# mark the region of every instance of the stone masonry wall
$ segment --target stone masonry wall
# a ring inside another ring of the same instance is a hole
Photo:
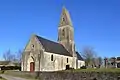
[[[40,80],[120,80],[120,73],[109,73],[111,72],[107,73],[103,72],[105,73],[101,72],[97,73],[99,72],[73,72],[75,73],[67,72],[52,72],[50,73],[40,73],[40,77],[39,75]]]

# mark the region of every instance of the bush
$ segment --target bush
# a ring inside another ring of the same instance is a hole
[[[87,69],[87,67],[85,66],[83,66],[79,68],[83,69]]]
[[[21,70],[21,67],[17,66],[3,66],[2,65],[1,70]]]

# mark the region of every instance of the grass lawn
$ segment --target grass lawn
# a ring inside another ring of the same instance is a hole
[[[0,79],[1,80],[5,80],[7,79],[1,78]]]
[[[14,74],[14,71],[10,70],[6,70],[4,73],[4,74],[17,77],[23,78],[31,80],[36,80],[38,79],[34,79],[36,78],[28,74],[19,74],[19,70],[17,74],[16,70]]]
[[[2,74],[2,71],[0,69],[0,74]]]

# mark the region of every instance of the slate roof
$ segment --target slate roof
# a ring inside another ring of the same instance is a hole
[[[72,58],[72,55],[65,49],[63,45],[58,43],[44,38],[37,35],[36,36],[45,49],[46,52],[49,52],[58,54],[62,55],[71,56]],[[78,60],[84,60],[78,52],[76,52]]]
[[[45,49],[46,52],[56,53],[57,54],[69,56],[72,56],[64,47],[63,45],[58,43],[44,38],[36,35],[36,36],[41,43]]]
[[[78,52],[76,52],[78,60],[84,60]]]

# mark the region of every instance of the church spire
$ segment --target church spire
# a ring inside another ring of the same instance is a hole
[[[69,12],[65,9],[67,8],[63,7],[61,16],[60,23],[58,29],[58,42],[61,43],[72,55],[72,51],[74,51],[74,47],[73,49],[74,45],[74,29],[73,29],[70,17]]]
[[[62,13],[61,15],[59,27],[66,26],[67,25],[72,26],[72,24],[71,20],[70,15],[67,9],[63,6]]]

